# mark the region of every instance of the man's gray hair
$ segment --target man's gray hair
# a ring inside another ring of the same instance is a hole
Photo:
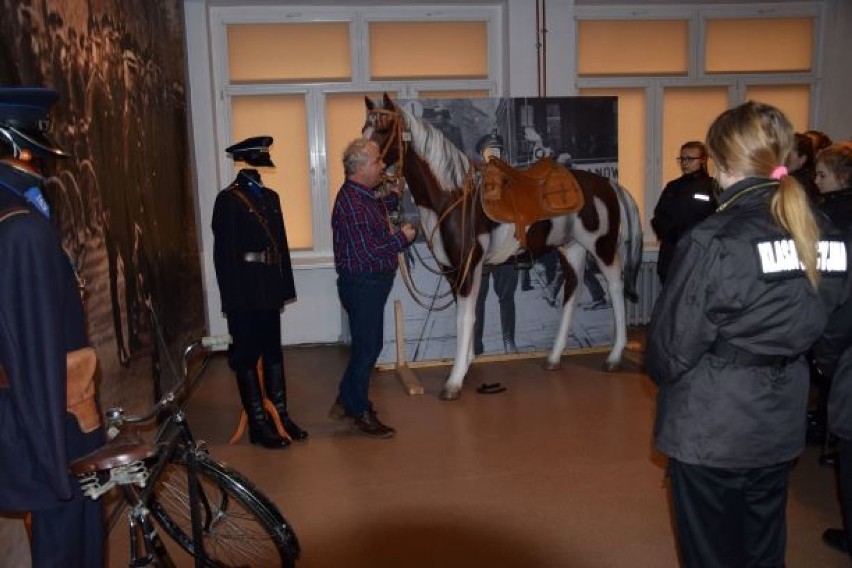
[[[358,166],[362,165],[367,161],[368,155],[367,149],[369,145],[376,143],[366,138],[357,138],[349,143],[343,153],[343,164],[345,177],[349,177],[356,172]]]

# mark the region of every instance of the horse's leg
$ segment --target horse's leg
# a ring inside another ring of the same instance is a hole
[[[566,345],[572,322],[573,313],[578,295],[581,288],[582,276],[585,268],[586,250],[576,243],[560,246],[558,250],[560,256],[567,261],[569,267],[565,274],[563,311],[559,327],[552,350],[547,359],[544,366],[546,370],[556,370],[560,368],[562,355]]]
[[[606,265],[598,259],[598,265],[607,282],[609,296],[613,307],[614,325],[614,342],[611,350],[606,359],[604,368],[608,371],[614,371],[620,368],[623,352],[627,342],[626,331],[626,317],[624,291],[624,285],[620,260],[617,255],[612,265]]]
[[[481,284],[482,270],[482,260],[472,268],[472,284],[469,292],[466,296],[458,295],[456,299],[457,319],[457,340],[455,360],[449,376],[438,397],[442,400],[455,400],[459,398],[463,380],[474,357],[473,350],[473,331],[475,320],[475,306]]]

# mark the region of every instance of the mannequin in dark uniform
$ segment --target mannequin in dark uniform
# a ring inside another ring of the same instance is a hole
[[[661,283],[665,283],[678,240],[693,227],[712,213],[716,207],[716,195],[718,188],[714,178],[710,177],[707,170],[707,150],[701,141],[690,141],[682,145],[677,160],[682,172],[682,176],[668,183],[664,189],[655,208],[651,224],[660,242],[657,270]]]
[[[89,353],[94,371],[97,359],[88,344],[82,300],[74,268],[62,248],[60,237],[50,218],[50,208],[40,192],[43,160],[68,157],[45,133],[50,106],[57,100],[57,93],[49,88],[0,88],[0,369],[0,512],[32,512],[32,564],[37,567],[95,567],[104,566],[104,530],[100,503],[84,497],[77,482],[68,473],[68,463],[102,446],[104,438],[94,397],[93,372],[89,374],[91,390],[87,398],[90,421],[81,420],[68,409],[75,390],[67,386],[69,352]]]
[[[292,269],[280,201],[277,193],[265,187],[257,170],[246,168],[239,171],[234,181],[216,197],[212,223],[215,240],[214,261],[222,304],[232,341],[229,351],[229,365],[236,374],[241,401],[248,417],[250,442],[268,448],[286,448],[291,442],[280,436],[269,419],[264,408],[257,367],[259,358],[263,360],[263,377],[266,396],[275,407],[285,431],[292,441],[306,440],[308,434],[289,418],[280,333],[280,311],[286,303],[296,298]],[[252,166],[274,167],[267,150],[272,143],[272,137],[253,137],[225,149],[235,161],[243,161]]]

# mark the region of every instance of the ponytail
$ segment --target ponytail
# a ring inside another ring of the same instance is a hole
[[[710,126],[707,136],[707,146],[718,167],[748,177],[758,177],[771,178],[779,181],[780,187],[771,198],[770,211],[775,222],[792,237],[799,260],[812,287],[816,290],[820,279],[817,248],[820,237],[820,230],[812,209],[810,199],[805,189],[794,176],[788,175],[787,168],[782,165],[793,147],[795,137],[792,126],[787,117],[775,107],[762,103],[750,101],[720,114]]]
[[[818,260],[817,245],[820,238],[820,230],[810,204],[810,200],[801,184],[792,175],[783,175],[780,179],[780,188],[772,197],[770,205],[771,214],[777,223],[792,236],[799,259],[803,266],[808,280],[812,287],[816,289],[819,283],[820,277],[817,264]]]

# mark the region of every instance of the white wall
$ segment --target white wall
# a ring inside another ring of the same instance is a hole
[[[852,60],[849,55],[852,51],[852,0],[826,0],[826,27],[822,42],[824,46],[823,74],[824,78],[821,85],[816,122],[816,129],[823,131],[835,140],[852,140]]]

